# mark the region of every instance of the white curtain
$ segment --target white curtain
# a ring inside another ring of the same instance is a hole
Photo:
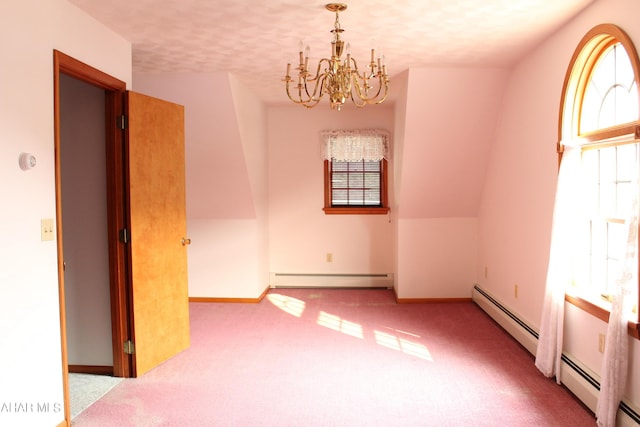
[[[579,228],[580,224],[579,217],[582,211],[581,206],[580,176],[581,164],[581,148],[566,143],[559,171],[556,192],[551,235],[551,241],[546,284],[538,346],[536,352],[535,365],[544,375],[550,378],[555,376],[557,383],[561,382],[560,370],[563,345],[564,305],[565,291],[574,279],[573,262],[575,251],[574,247],[580,237]]]
[[[575,279],[579,272],[574,270],[576,250],[580,247],[583,237],[580,228],[584,220],[581,215],[584,211],[583,206],[581,163],[581,147],[566,145],[559,171],[553,218],[549,262],[539,338],[535,361],[536,367],[547,377],[555,376],[557,382],[561,383],[561,361],[563,345],[564,305],[565,290]],[[627,230],[626,248],[620,261],[618,279],[611,290],[613,298],[606,337],[605,348],[601,372],[601,387],[596,412],[597,424],[601,427],[615,427],[617,411],[626,386],[628,363],[628,322],[634,300],[632,296],[634,288],[637,284],[638,246],[638,228],[639,190],[638,181],[632,183],[633,192],[626,220]]]
[[[632,289],[637,286],[637,277],[638,263],[637,259],[638,225],[638,184],[635,180],[632,184],[632,196],[626,222],[627,229],[626,250],[623,257],[620,261],[618,279],[610,291],[613,298],[606,335],[605,348],[601,371],[601,385],[596,412],[597,424],[601,427],[615,427],[618,408],[626,386],[629,353],[628,346],[628,324],[634,300]]]
[[[322,131],[320,135],[321,158],[325,160],[334,160],[352,162],[365,160],[366,161],[379,161],[384,158],[389,159],[390,154],[389,139],[389,135],[387,131],[380,129],[365,129],[361,130],[332,130]]]

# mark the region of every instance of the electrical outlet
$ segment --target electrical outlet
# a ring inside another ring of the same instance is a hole
[[[518,286],[516,283],[514,286],[514,296],[517,300],[518,296]]]
[[[605,334],[600,333],[598,339],[598,350],[600,353],[604,353],[606,336],[605,335]]]
[[[326,262],[331,263],[333,260],[333,254],[331,253],[327,253],[326,256]]]
[[[53,219],[41,219],[41,241],[49,241],[54,240],[54,223]]]
[[[488,276],[488,267],[485,266],[484,271],[484,278],[487,278]]]

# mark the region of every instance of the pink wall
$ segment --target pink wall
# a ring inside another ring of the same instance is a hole
[[[558,117],[563,81],[573,53],[583,36],[595,25],[608,22],[617,24],[627,32],[638,48],[640,44],[640,28],[637,24],[637,18],[640,14],[640,3],[635,0],[602,0],[594,3],[558,32],[535,49],[527,53],[514,69],[509,77],[488,170],[480,211],[480,248],[479,267],[481,271],[486,267],[488,272],[487,277],[478,273],[480,284],[505,305],[534,325],[539,325],[547,270],[550,232],[557,173],[556,143],[558,139]],[[606,332],[606,325],[585,312],[567,304],[565,324],[565,351],[571,354],[593,372],[600,373],[602,356],[598,351],[598,334]],[[636,405],[640,402],[640,346],[637,340],[631,340],[631,367],[627,395]],[[519,286],[518,298],[514,293],[514,284]]]
[[[465,68],[431,68],[409,70],[406,103],[406,115],[404,124],[404,145],[402,153],[402,187],[398,194],[400,218],[476,217],[478,213],[482,186],[497,119],[501,106],[507,70],[501,69]]]
[[[363,109],[347,108],[340,112],[332,110],[324,103],[311,110],[299,106],[271,107],[268,112],[269,188],[269,237],[270,271],[277,273],[394,273],[394,227],[388,215],[325,215],[322,209],[324,205],[323,166],[319,146],[319,131],[328,129],[384,128],[394,134],[394,109],[384,104],[377,106],[368,106]],[[326,262],[326,253],[333,253],[333,263]],[[390,191],[393,191],[393,179],[390,179]]]
[[[194,74],[134,74],[134,90],[186,106],[185,107],[185,137],[187,201],[187,230],[192,241],[188,254],[189,296],[196,297],[240,298],[257,298],[268,287],[267,198],[266,112],[261,102],[227,72]]]
[[[399,298],[470,298],[471,289],[476,279],[478,243],[477,218],[425,218],[421,219],[400,219],[398,226],[398,261],[396,277],[396,291]]]
[[[0,17],[0,54],[3,59],[3,77],[0,81],[0,127],[3,133],[0,148],[0,199],[4,202],[0,214],[3,242],[0,246],[0,323],[4,327],[0,339],[0,364],[5,367],[0,388],[0,402],[49,403],[51,410],[46,412],[0,413],[0,424],[15,426],[56,426],[63,422],[63,373],[62,369],[57,255],[56,240],[40,241],[40,219],[56,219],[54,161],[53,49],[58,49],[129,84],[131,80],[131,44],[64,0],[24,0],[19,2],[3,2]],[[25,172],[18,168],[18,155],[22,152],[33,153],[37,159],[36,168]]]
[[[408,71],[403,102],[398,108],[398,132],[402,134],[402,142],[396,150],[396,179],[399,184],[396,188],[396,214],[398,218],[396,291],[400,298],[469,298],[473,284],[477,281],[478,241],[477,219],[483,183],[497,119],[502,103],[506,70],[467,68],[432,68]]]

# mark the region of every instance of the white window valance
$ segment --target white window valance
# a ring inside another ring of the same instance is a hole
[[[389,134],[386,130],[380,129],[363,129],[359,130],[328,130],[320,132],[320,139],[321,155],[323,160],[332,160],[352,162],[361,161],[378,161],[390,158]]]

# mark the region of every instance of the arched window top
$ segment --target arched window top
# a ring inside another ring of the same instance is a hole
[[[597,141],[634,133],[640,118],[640,95],[638,91],[640,79],[640,62],[632,41],[624,31],[612,24],[603,24],[595,27],[587,33],[578,46],[573,56],[565,78],[560,115],[559,138],[560,142],[579,138],[588,142]],[[559,143],[559,152],[563,146]]]
[[[592,71],[584,94],[579,125],[579,131],[581,135],[591,132],[631,122],[638,118],[638,98],[634,72],[628,56],[621,43],[615,43],[603,52]]]

